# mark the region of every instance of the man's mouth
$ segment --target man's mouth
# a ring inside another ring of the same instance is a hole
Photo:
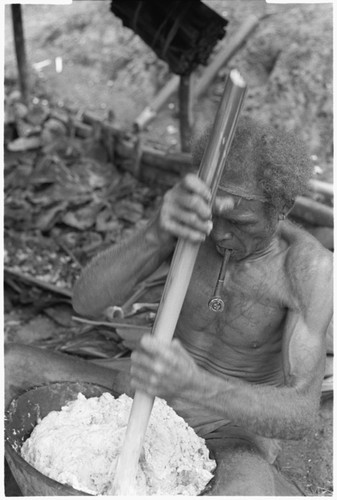
[[[235,250],[231,247],[233,246],[221,244],[216,244],[216,248],[217,250],[221,255],[225,255],[226,250],[230,250],[235,253]]]

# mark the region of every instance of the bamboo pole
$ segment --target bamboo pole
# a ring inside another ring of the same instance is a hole
[[[237,71],[233,70],[226,79],[224,91],[207,146],[201,162],[199,173],[200,178],[208,185],[211,191],[213,203],[218,185],[234,134],[246,91],[246,85]],[[175,251],[155,322],[152,333],[155,337],[168,344],[171,342],[192,273],[200,244],[195,243],[179,238]],[[128,495],[134,493],[134,484],[137,472],[139,458],[144,438],[154,402],[154,398],[141,391],[136,391],[130,415],[124,443],[120,455],[115,473],[111,494],[118,495]]]
[[[192,85],[193,75],[183,75],[180,77],[179,94],[179,109],[180,127],[181,149],[184,152],[190,152],[191,148],[191,136],[193,119],[192,114]]]
[[[19,81],[22,99],[28,105],[29,89],[29,76],[27,64],[26,52],[24,34],[22,16],[22,10],[20,4],[12,4],[11,7],[15,49],[16,56],[18,69]]]

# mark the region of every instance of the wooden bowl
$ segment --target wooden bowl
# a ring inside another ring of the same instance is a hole
[[[89,383],[75,382],[61,382],[53,383],[31,389],[25,392],[11,402],[6,412],[5,419],[5,455],[9,466],[23,496],[93,496],[89,494],[60,483],[42,474],[23,459],[20,453],[21,446],[30,435],[38,420],[43,418],[52,411],[58,411],[70,401],[76,400],[79,391],[88,398],[101,396],[105,392],[109,392],[115,397],[120,396],[109,388]],[[214,483],[214,478],[200,495],[210,494]]]

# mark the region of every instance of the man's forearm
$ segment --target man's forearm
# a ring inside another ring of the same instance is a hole
[[[157,221],[153,220],[143,229],[124,242],[118,244],[96,256],[83,271],[74,288],[73,295],[73,307],[78,313],[89,316],[94,316],[99,314],[109,306],[121,304],[137,284],[156,270],[159,266],[172,252],[174,245],[172,238],[160,238],[156,226]]]
[[[190,387],[186,389],[181,396],[190,402],[200,404],[217,415],[226,418],[250,431],[262,436],[283,439],[299,439],[311,429],[314,420],[318,405],[314,403],[314,398],[303,397],[294,387],[277,387],[253,384],[230,377],[221,379],[200,368],[196,377]]]

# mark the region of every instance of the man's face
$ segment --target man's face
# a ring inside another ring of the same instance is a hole
[[[227,248],[233,250],[231,259],[240,260],[260,251],[267,247],[271,240],[276,228],[276,222],[271,220],[265,213],[265,207],[263,202],[255,200],[248,200],[232,194],[227,195],[223,192],[217,195],[213,213],[213,229],[211,233],[211,237],[215,244],[218,252],[223,256]],[[221,205],[225,205],[225,209],[221,209]]]

